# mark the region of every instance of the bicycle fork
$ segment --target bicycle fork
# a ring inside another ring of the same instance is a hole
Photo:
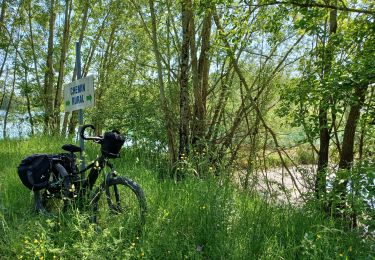
[[[120,193],[117,185],[116,184],[112,186],[115,199],[115,204],[112,202],[111,195],[110,185],[105,185],[105,191],[106,195],[107,203],[111,211],[115,213],[120,213],[123,211],[121,206],[120,197]],[[109,162],[107,162],[107,164],[111,170],[110,173],[107,174],[105,180],[106,184],[111,182],[110,181],[111,179],[116,177],[117,175],[117,173],[115,169],[113,164]]]

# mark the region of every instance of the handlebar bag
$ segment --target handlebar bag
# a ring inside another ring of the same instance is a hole
[[[49,155],[43,154],[35,154],[30,156],[23,159],[18,167],[18,174],[22,182],[25,186],[31,190],[40,190],[48,187],[51,170],[51,161],[48,156]]]
[[[101,146],[101,150],[104,156],[108,157],[109,158],[115,158],[119,157],[119,153],[125,141],[125,139],[118,131],[114,130],[113,131],[105,133],[103,139]]]

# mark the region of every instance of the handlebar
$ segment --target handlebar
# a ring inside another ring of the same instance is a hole
[[[103,137],[99,136],[85,136],[85,131],[87,128],[91,128],[92,130],[96,130],[95,129],[94,125],[90,124],[85,124],[87,125],[83,125],[80,131],[80,135],[82,139],[87,140],[93,140],[95,142],[101,143],[99,142],[103,141]]]

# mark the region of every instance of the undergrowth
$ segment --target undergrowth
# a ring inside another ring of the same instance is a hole
[[[64,140],[40,137],[27,140],[0,141],[0,259],[140,259],[281,259],[373,259],[375,255],[374,250],[374,241],[363,236],[355,230],[346,230],[333,220],[324,216],[311,205],[300,208],[270,204],[255,195],[240,191],[222,173],[220,177],[207,175],[204,179],[189,176],[178,182],[168,178],[161,179],[159,172],[163,162],[157,154],[141,150],[129,149],[122,152],[122,158],[114,161],[119,173],[132,178],[144,189],[149,207],[147,221],[141,235],[135,234],[130,226],[111,226],[100,231],[95,225],[88,223],[88,212],[72,208],[65,212],[50,216],[44,216],[34,213],[32,206],[33,201],[31,192],[23,186],[17,175],[16,169],[22,158],[33,153],[58,153]],[[98,147],[88,144],[87,148],[90,159],[97,154]]]

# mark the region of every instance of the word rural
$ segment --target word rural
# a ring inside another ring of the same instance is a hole
[[[72,101],[71,104],[74,105],[81,103],[84,103],[84,98],[83,94],[80,93],[85,92],[85,84],[81,84],[81,85],[70,87],[70,93],[72,97],[71,100]],[[80,94],[81,95],[76,95],[76,94]]]

